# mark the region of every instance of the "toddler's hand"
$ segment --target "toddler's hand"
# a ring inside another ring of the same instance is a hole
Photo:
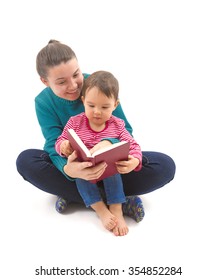
[[[139,164],[139,159],[134,157],[131,155],[129,155],[127,161],[120,161],[116,162],[117,169],[120,174],[123,174],[128,173],[134,170]]]
[[[63,140],[60,146],[60,150],[61,154],[68,158],[68,156],[72,154],[73,150],[71,146],[69,141],[68,140],[64,140],[64,142]]]
[[[102,140],[104,141],[101,141],[95,145],[91,150],[90,148],[90,153],[92,154],[96,151],[102,148],[113,144],[111,142],[107,140]]]

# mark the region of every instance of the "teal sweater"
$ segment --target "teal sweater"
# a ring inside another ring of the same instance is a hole
[[[67,159],[58,155],[55,149],[55,144],[56,140],[61,133],[69,118],[80,113],[84,111],[83,102],[79,99],[72,101],[66,100],[55,95],[51,89],[52,88],[46,87],[35,99],[35,105],[36,113],[38,120],[40,126],[45,140],[44,150],[48,153],[54,165],[66,176],[63,170],[64,165],[66,165]],[[126,118],[122,109],[120,103],[112,114],[124,120],[126,128],[132,135],[132,129]],[[110,141],[114,143],[117,139],[110,139]]]

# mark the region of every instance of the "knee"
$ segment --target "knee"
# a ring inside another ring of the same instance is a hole
[[[164,175],[167,175],[168,179],[168,181],[174,180],[173,179],[175,175],[176,169],[176,165],[173,159],[169,156],[165,154],[162,154],[162,165],[160,166],[163,166],[166,174]]]
[[[32,154],[32,149],[27,149],[29,150],[25,150],[21,152],[18,156],[16,160],[16,164],[17,170],[22,176],[24,169],[25,171],[27,167],[28,168],[30,161],[31,160],[29,160]]]

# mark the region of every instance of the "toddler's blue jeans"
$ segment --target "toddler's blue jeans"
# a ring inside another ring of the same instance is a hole
[[[106,199],[106,203],[107,205],[119,203],[123,204],[126,200],[125,195],[123,191],[123,186],[122,179],[120,174],[115,174],[115,175],[104,179],[103,182]],[[98,186],[98,185],[82,179],[76,179],[76,184],[79,192],[87,208],[88,207],[95,203],[103,200],[100,190]]]

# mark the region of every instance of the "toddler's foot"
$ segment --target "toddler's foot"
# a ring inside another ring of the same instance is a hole
[[[100,201],[100,202],[95,203],[90,206],[95,210],[95,211],[99,217],[102,223],[107,230],[111,230],[116,226],[117,222],[117,218],[112,214],[104,203],[105,202]]]
[[[66,209],[68,205],[68,202],[64,199],[65,198],[59,197],[58,198],[55,205],[56,211],[60,213],[63,213]]]
[[[107,230],[113,230],[117,223],[117,218],[109,211],[107,212],[98,214],[100,219],[104,226]]]
[[[137,196],[130,196],[126,198],[126,202],[124,203],[123,203],[122,207],[123,213],[127,216],[131,217],[133,219],[138,223],[139,222],[143,219],[145,215],[144,208],[142,202],[142,200]]]
[[[110,209],[111,213],[115,215],[117,219],[117,223],[113,230],[112,230],[115,236],[122,236],[126,235],[129,231],[128,227],[123,216],[122,211],[122,206],[121,204],[119,205],[113,204],[109,206],[109,211]]]

